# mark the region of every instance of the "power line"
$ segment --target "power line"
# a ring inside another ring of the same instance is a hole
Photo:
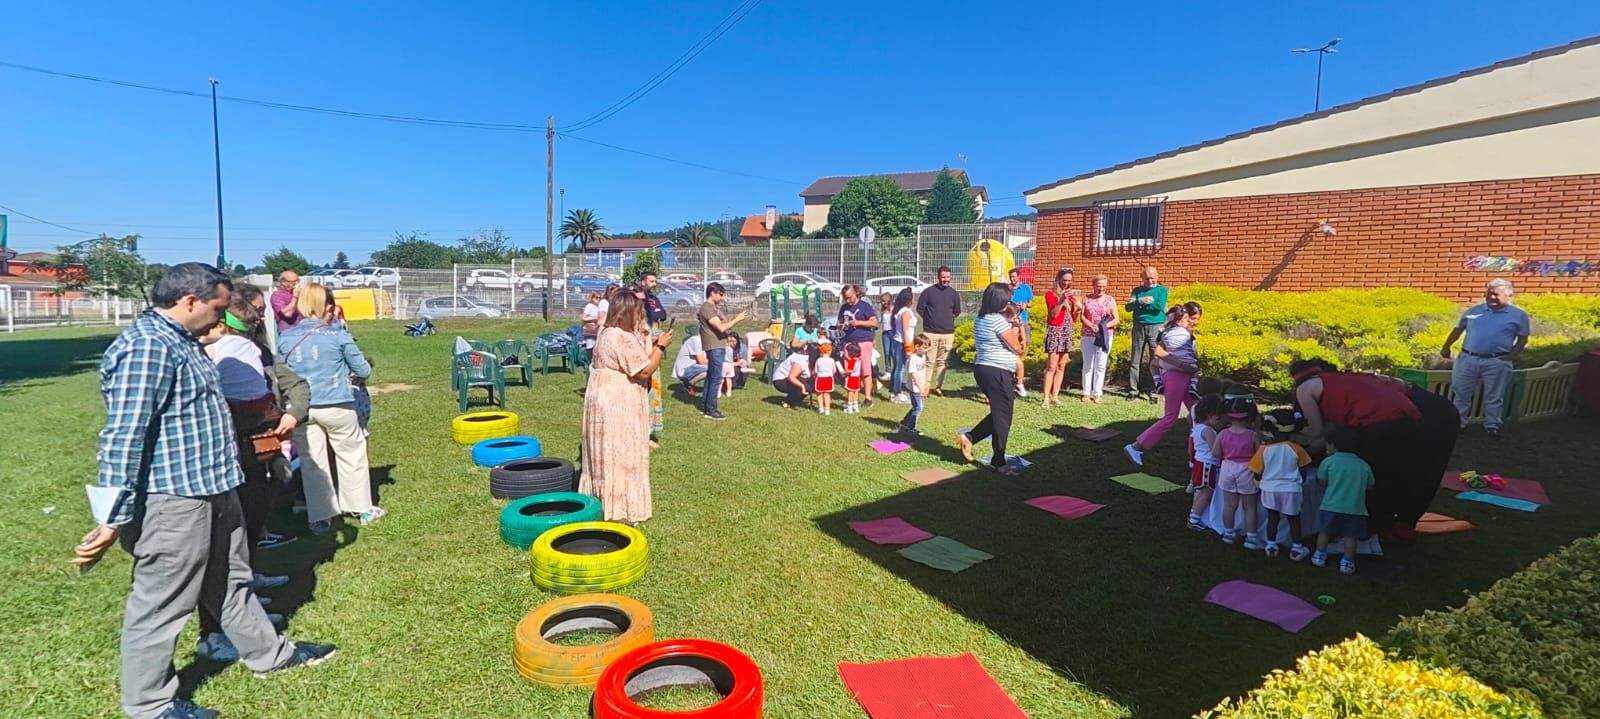
[[[98,236],[102,233],[91,232],[52,222],[11,208],[4,205],[0,205],[0,210],[5,210],[10,213],[47,225],[83,235]]]
[[[566,139],[570,139],[619,151],[681,165],[709,171],[728,174],[778,183],[793,185],[800,184],[793,180],[788,180],[721,168],[677,159],[607,143],[559,131],[556,136]]]
[[[583,130],[598,124],[620,112],[643,97],[675,74],[734,27],[764,0],[744,0],[739,6],[663,69],[636,89],[606,108],[569,126],[558,128],[558,131],[574,131]]]

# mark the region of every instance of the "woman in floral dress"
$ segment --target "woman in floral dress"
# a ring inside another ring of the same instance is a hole
[[[631,293],[622,292],[612,297],[604,328],[598,334],[592,356],[591,374],[585,395],[582,448],[583,462],[578,491],[600,498],[606,520],[636,524],[651,517],[651,498],[649,480],[649,436],[651,424],[647,392],[664,350],[672,342],[671,330],[650,338],[643,302]]]

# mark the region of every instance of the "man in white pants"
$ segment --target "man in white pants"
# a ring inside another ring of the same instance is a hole
[[[1525,311],[1512,305],[1514,290],[1511,281],[1497,277],[1486,285],[1485,302],[1467,310],[1446,339],[1441,354],[1446,359],[1451,358],[1451,346],[1465,333],[1460,357],[1455,359],[1452,371],[1452,381],[1455,405],[1461,416],[1461,426],[1465,429],[1474,397],[1481,384],[1484,392],[1484,427],[1489,436],[1498,439],[1500,435],[1505,398],[1515,358],[1526,346],[1530,333],[1529,317]]]

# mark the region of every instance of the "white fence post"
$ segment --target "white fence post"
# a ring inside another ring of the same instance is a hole
[[[769,262],[767,276],[773,275],[774,257],[776,238],[768,237],[769,255]]]
[[[453,263],[452,266],[452,273],[450,282],[452,295],[452,313],[452,318],[458,302],[458,280],[457,282],[458,265]]]
[[[563,255],[562,260],[562,276],[564,279],[561,295],[562,309],[568,309],[569,296],[572,288],[566,285],[569,277],[567,256]]]
[[[709,248],[702,248],[703,260],[703,270],[701,279],[702,283],[710,283],[709,266]]]
[[[841,285],[846,284],[845,279],[845,248],[844,239],[840,237],[839,244],[839,254],[838,277]]]
[[[922,226],[918,224],[917,231],[915,254],[915,264],[913,276],[920,279],[922,276],[921,269],[922,239]]]

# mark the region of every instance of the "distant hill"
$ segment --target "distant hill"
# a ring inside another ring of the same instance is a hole
[[[1037,213],[1033,211],[1023,213],[1019,213],[1001,216],[989,217],[984,217],[984,222],[999,222],[1004,220],[1037,221]]]

